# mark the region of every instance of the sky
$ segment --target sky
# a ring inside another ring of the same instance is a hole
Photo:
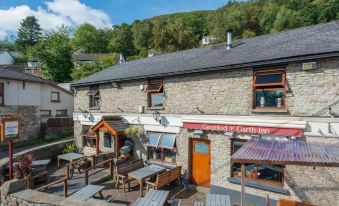
[[[164,14],[200,10],[212,10],[220,7],[226,4],[228,0],[44,0],[0,0],[0,37],[16,35],[17,31],[20,26],[20,21],[27,16],[33,15],[37,17],[42,28],[46,30],[53,29],[60,25],[77,26],[86,22],[90,23],[99,28],[109,27],[115,24],[120,24],[124,22],[131,23],[135,20],[140,19],[144,19]]]

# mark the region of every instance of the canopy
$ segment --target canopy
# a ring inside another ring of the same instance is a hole
[[[291,165],[314,166],[335,167],[339,167],[339,145],[332,144],[316,143],[307,142],[302,140],[276,140],[257,138],[252,138],[241,147],[237,152],[233,154],[231,158],[233,162],[242,163],[272,164],[281,165]]]

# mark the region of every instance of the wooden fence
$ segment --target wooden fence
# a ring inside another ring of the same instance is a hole
[[[73,120],[71,118],[65,117],[62,117],[58,118],[49,118],[47,121],[47,127],[73,127]]]

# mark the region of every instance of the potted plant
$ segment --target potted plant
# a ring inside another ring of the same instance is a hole
[[[73,142],[68,144],[67,144],[63,150],[63,153],[72,153],[76,152],[77,148],[75,143]]]
[[[133,137],[137,136],[138,132],[139,132],[138,128],[134,127],[129,128],[125,129],[125,131],[124,132],[126,136],[130,138]]]

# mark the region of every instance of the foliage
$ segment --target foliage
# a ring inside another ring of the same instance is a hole
[[[133,127],[125,129],[124,133],[129,137],[133,137],[137,135],[139,131],[139,129],[135,127]]]
[[[11,51],[14,51],[15,49],[15,44],[9,41],[8,36],[4,36],[3,39],[0,40],[0,48],[5,48]]]
[[[134,55],[135,53],[135,48],[133,42],[133,34],[130,25],[124,23],[119,26],[114,26],[114,28],[112,32],[112,37],[109,43],[108,47],[110,52],[121,53],[128,56],[130,55]]]
[[[22,20],[21,25],[18,32],[18,37],[16,41],[17,46],[19,50],[19,51],[26,52],[27,47],[34,46],[38,43],[40,39],[42,34],[40,26],[38,22],[38,19],[34,16],[29,16]]]
[[[71,41],[73,49],[74,50],[84,53],[106,53],[107,51],[107,47],[109,40],[108,36],[109,37],[107,33],[108,31],[101,29],[97,29],[92,25],[88,23],[87,23],[80,25],[77,29]]]
[[[67,144],[63,150],[63,153],[73,153],[77,151],[77,148],[75,143],[73,142],[68,144]]]
[[[73,66],[71,54],[71,48],[69,36],[69,28],[63,26],[57,29],[56,31],[54,30],[47,32],[38,44],[30,51],[35,58],[39,61],[43,72],[46,77],[51,80],[57,82],[66,82],[71,80],[71,76],[70,76]]]
[[[83,78],[100,71],[115,64],[119,62],[119,55],[112,53],[113,54],[108,54],[100,57],[95,61],[92,63],[87,63],[77,64],[72,71],[71,78],[72,76],[73,81],[75,81]]]
[[[31,175],[32,174],[32,170],[31,168],[33,159],[33,155],[31,154],[25,154],[21,159],[19,163],[16,165],[14,167],[15,178],[18,179],[23,179]]]

